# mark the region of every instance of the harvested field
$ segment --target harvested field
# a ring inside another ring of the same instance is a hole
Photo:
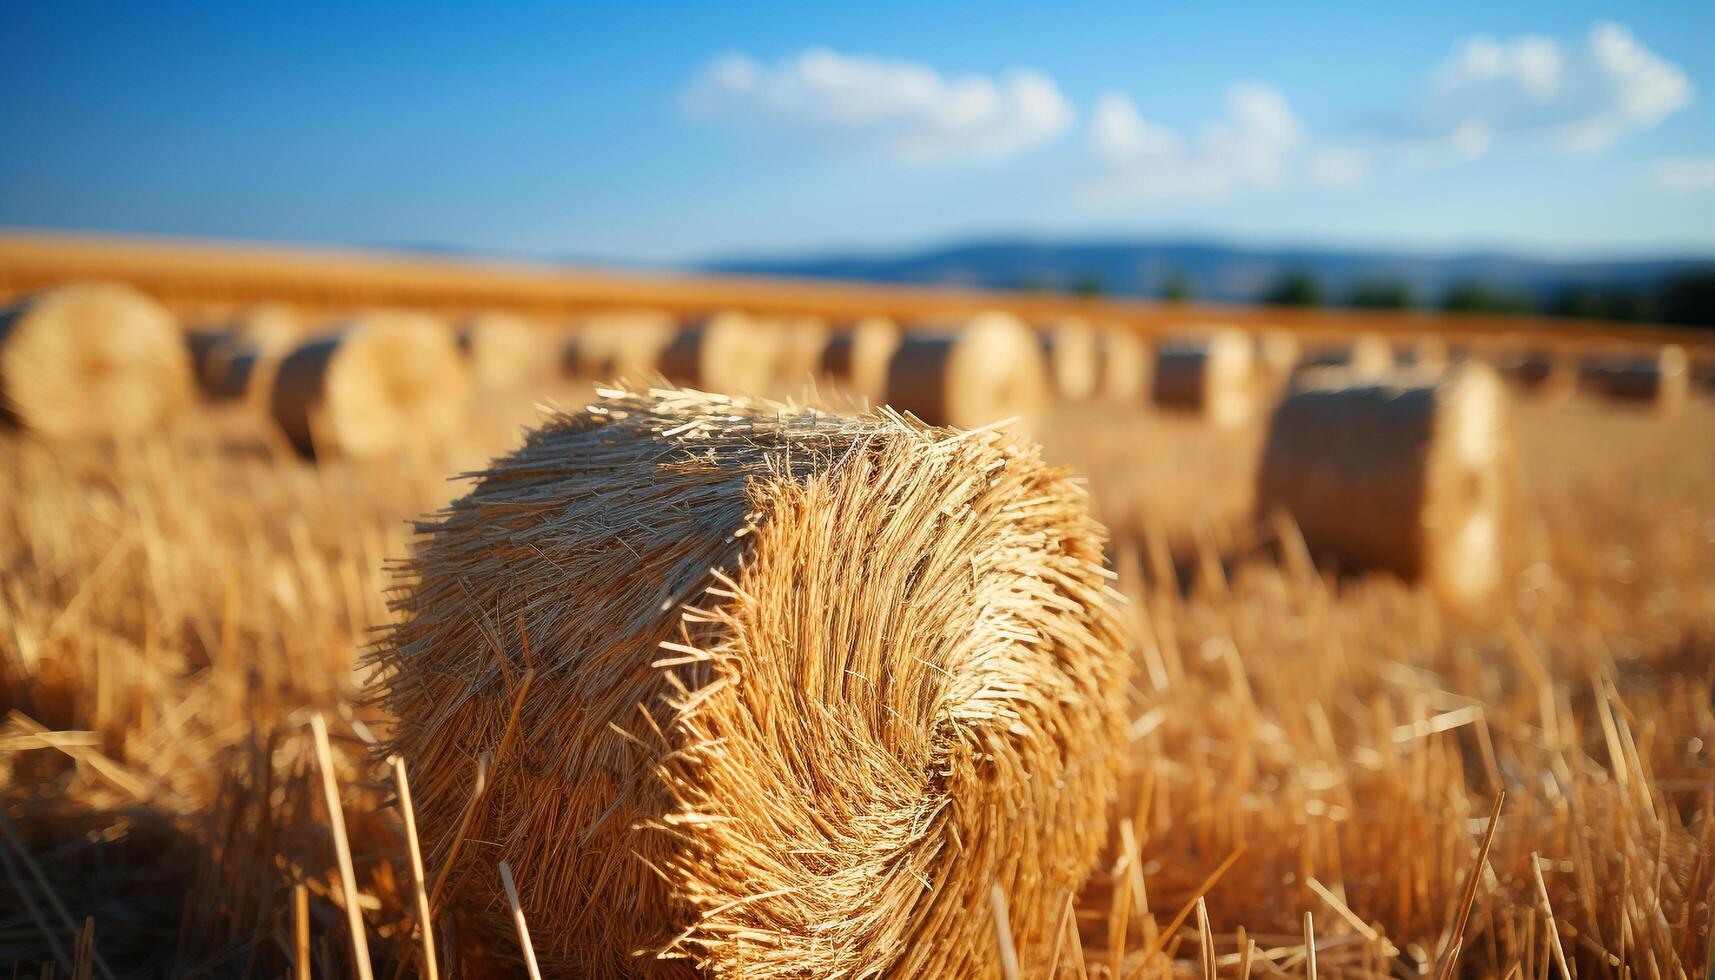
[[[964,950],[943,972],[1000,975],[1000,921],[1031,977],[1306,975],[1308,934],[1320,976],[1707,976],[1715,909],[1715,453],[1715,401],[1694,391],[1671,417],[1581,392],[1562,402],[1515,396],[1507,407],[1517,449],[1516,564],[1489,607],[1463,613],[1389,572],[1317,569],[1295,526],[1254,516],[1266,412],[1226,430],[1133,400],[1051,405],[1037,427],[1047,457],[1087,479],[1090,509],[1108,528],[1131,679],[1107,692],[1125,701],[1117,797],[1070,853],[1095,854],[1073,899],[1063,884],[990,896],[977,873],[954,905],[926,903],[955,945],[912,944],[909,931],[883,932],[864,958],[759,960],[758,925],[805,907],[758,874],[731,861],[729,820],[687,821],[675,831],[697,845],[661,850],[658,873],[684,885],[676,960],[603,950],[643,976],[791,974],[798,963],[840,964],[851,974],[928,971],[932,949]],[[551,741],[577,699],[542,705],[568,682],[543,634],[519,630],[544,608],[495,577],[434,579],[442,610],[462,623],[442,665],[483,692],[481,719],[433,765],[368,688],[376,630],[403,630],[413,607],[388,603],[431,578],[410,523],[472,490],[448,476],[513,451],[536,397],[560,394],[574,411],[593,399],[588,380],[465,409],[458,443],[442,453],[300,459],[254,407],[233,403],[181,412],[152,433],[109,442],[53,442],[23,429],[0,429],[0,692],[7,714],[0,737],[0,961],[84,976],[283,976],[301,962],[317,977],[422,973],[429,944],[444,975],[515,975],[521,954],[508,913],[515,892],[544,966],[567,971],[567,918],[610,916],[597,884],[567,885],[574,865],[650,879],[635,853],[578,829],[560,760],[583,756]],[[765,502],[804,504],[812,451],[778,467],[755,500],[729,497],[692,467],[654,488],[662,513],[627,513],[659,535],[712,500],[737,524]],[[643,608],[667,582],[642,555],[592,571],[575,547],[569,581]],[[576,785],[702,786],[693,818],[730,816],[730,788],[612,767]],[[928,887],[973,865],[975,851],[1036,846],[981,829],[920,871]],[[416,877],[390,747],[404,748],[426,881]],[[552,838],[457,827],[466,815],[530,812]],[[746,853],[768,867],[825,868],[828,855],[786,844]],[[880,904],[846,909],[800,935],[851,935]],[[688,564],[683,580],[765,601],[763,563],[734,591]],[[498,529],[540,501],[490,501]],[[857,722],[817,716],[829,749]],[[766,798],[789,798],[802,784],[782,776]],[[588,524],[606,513],[599,500],[577,499]]]

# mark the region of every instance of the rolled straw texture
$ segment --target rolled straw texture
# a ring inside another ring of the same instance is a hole
[[[82,284],[54,288],[23,296],[0,313],[0,417],[52,438],[125,437],[155,430],[190,400],[194,386],[192,362],[178,324],[161,304],[129,286],[113,284]]]
[[[490,392],[528,390],[542,386],[553,371],[547,335],[544,329],[517,315],[500,311],[488,311],[473,315],[463,321],[458,330],[458,343],[467,360],[470,380],[474,387]]]
[[[661,373],[670,381],[724,394],[744,396],[760,394],[775,380],[782,360],[783,332],[769,327],[742,313],[726,312],[686,324],[662,353],[659,365]]]
[[[1253,346],[1246,334],[1227,327],[1201,338],[1165,343],[1157,348],[1152,393],[1154,404],[1160,408],[1200,415],[1217,428],[1235,428],[1248,422],[1255,413],[1257,396]]]
[[[689,975],[760,977],[994,975],[998,964],[988,892],[1002,886],[1023,961],[1040,976],[1068,904],[1102,846],[1124,726],[1127,648],[1101,566],[1104,536],[1069,477],[997,432],[962,434],[924,428],[891,412],[849,418],[680,390],[608,393],[585,413],[555,417],[431,524],[405,573],[397,623],[379,645],[378,699],[397,720],[387,747],[409,760],[428,865],[449,872],[448,898],[462,931],[513,949],[493,867],[502,858],[519,870],[523,907],[547,972],[578,976]],[[493,751],[492,780],[455,860],[451,838],[470,797],[475,759]]]
[[[1020,431],[1027,431],[1049,404],[1050,384],[1036,336],[1020,319],[1003,312],[985,312],[963,320],[928,322],[907,333],[889,363],[886,403],[931,424],[971,429],[1017,417]]]
[[[379,311],[356,316],[328,334],[303,343],[281,362],[267,397],[273,417],[296,448],[305,455],[328,452],[360,459],[445,445],[466,422],[469,397],[467,373],[452,331],[429,317],[411,312]]]
[[[1061,399],[1070,401],[1087,400],[1096,394],[1101,377],[1097,333],[1085,319],[1072,317],[1049,324],[1041,331],[1041,340],[1055,394]]]
[[[901,341],[901,334],[895,322],[889,318],[872,316],[859,319],[834,331],[823,351],[821,370],[831,381],[851,394],[878,404],[884,399],[889,364]]]
[[[1335,558],[1349,569],[1387,569],[1409,580],[1424,580],[1453,605],[1471,605],[1489,597],[1501,582],[1512,513],[1511,449],[1502,389],[1492,368],[1466,363],[1438,377],[1402,374],[1381,382],[1355,379],[1347,372],[1331,370],[1305,376],[1275,409],[1268,429],[1258,483],[1258,507],[1263,516],[1282,509],[1291,514],[1312,551]]]

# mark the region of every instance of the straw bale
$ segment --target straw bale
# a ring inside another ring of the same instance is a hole
[[[827,320],[813,316],[793,316],[769,321],[769,327],[777,332],[780,353],[776,368],[777,380],[791,387],[801,387],[820,373],[824,352],[830,341],[831,329]]]
[[[735,395],[753,395],[764,391],[775,378],[782,359],[782,333],[768,328],[745,314],[729,311],[691,322],[680,329],[672,342],[660,353],[659,370],[668,380],[706,390]]]
[[[267,398],[271,413],[295,447],[308,456],[321,450],[358,458],[444,445],[464,424],[469,397],[467,372],[453,334],[426,315],[399,311],[375,311],[352,318],[327,335],[306,341],[281,361]]]
[[[1359,379],[1375,379],[1384,377],[1396,368],[1396,359],[1392,345],[1380,334],[1363,332],[1346,344],[1321,348],[1311,352],[1300,365],[1301,369],[1311,370],[1332,367],[1345,369]]]
[[[1124,403],[1137,403],[1148,397],[1153,375],[1154,361],[1153,352],[1148,343],[1132,328],[1122,325],[1114,325],[1100,329],[1098,337],[1099,394],[1105,398]]]
[[[1101,377],[1097,333],[1085,319],[1070,316],[1048,325],[1041,331],[1042,350],[1048,364],[1050,378],[1056,395],[1063,400],[1076,401],[1089,399],[1096,394]]]
[[[161,304],[129,286],[114,284],[84,284],[59,287],[23,296],[0,314],[0,418],[55,438],[131,436],[157,429],[190,398],[193,386],[192,364],[178,324]]]
[[[1385,568],[1408,580],[1426,580],[1444,599],[1458,606],[1477,603],[1496,591],[1503,573],[1503,552],[1511,516],[1510,438],[1498,376],[1486,365],[1466,364],[1442,375],[1402,374],[1378,381],[1354,379],[1348,372],[1328,371],[1304,377],[1276,408],[1268,430],[1258,481],[1258,509],[1265,516],[1282,509],[1292,515],[1309,547],[1354,569]]]
[[[998,962],[988,892],[1000,886],[1027,975],[1042,975],[1068,905],[1102,846],[1124,728],[1127,644],[1101,568],[1104,536],[1070,477],[1002,434],[929,430],[890,411],[851,418],[682,390],[613,392],[581,414],[554,417],[431,524],[405,574],[396,623],[380,642],[377,698],[397,720],[386,748],[408,759],[428,866],[449,872],[448,898],[462,936],[492,936],[494,949],[515,949],[493,866],[503,858],[518,870],[523,909],[546,972],[580,976],[955,976],[994,975]],[[455,858],[453,837],[470,798],[475,760],[491,751],[491,780]]]
[[[889,364],[886,401],[894,408],[911,413],[929,424],[974,428],[1017,417],[1025,430],[1045,410],[1051,390],[1036,335],[1020,320],[1007,312],[989,311],[956,321],[931,321],[906,334]]]
[[[1238,329],[1222,328],[1202,338],[1181,340],[1161,345],[1156,352],[1153,400],[1156,406],[1167,410],[1193,413],[1203,417],[1218,428],[1235,428],[1248,422],[1254,414],[1256,400],[1253,345],[1248,336]]]
[[[1398,355],[1399,366],[1422,372],[1437,373],[1447,369],[1452,360],[1452,351],[1445,339],[1433,334],[1424,334],[1414,338]]]
[[[673,341],[678,328],[671,314],[662,311],[623,310],[604,312],[581,317],[574,324],[574,342],[567,359],[569,372],[582,377],[607,381],[622,378],[640,379],[659,371],[662,353]]]
[[[861,318],[834,331],[823,351],[821,369],[827,377],[854,395],[878,404],[885,397],[888,366],[901,340],[900,332],[894,321],[886,317],[870,316]]]
[[[1256,340],[1256,353],[1259,372],[1265,381],[1275,387],[1283,387],[1298,365],[1303,353],[1298,337],[1290,330],[1282,328],[1270,328],[1258,333]]]
[[[1688,395],[1690,378],[1687,354],[1683,346],[1668,344],[1649,354],[1601,358],[1592,362],[1590,376],[1598,391],[1612,399],[1649,404],[1664,413],[1673,414],[1683,406]]]
[[[467,317],[459,327],[457,335],[459,346],[467,359],[471,384],[486,391],[509,391],[543,386],[551,370],[550,349],[542,329],[521,316],[499,311],[486,311]]]
[[[1569,398],[1576,390],[1579,382],[1580,368],[1576,358],[1566,353],[1540,348],[1515,349],[1501,351],[1494,358],[1495,366],[1504,380],[1521,390],[1556,399]]]

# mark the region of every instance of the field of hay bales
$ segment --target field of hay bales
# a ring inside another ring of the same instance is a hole
[[[258,398],[204,399],[148,431],[107,440],[51,438],[22,424],[0,430],[0,794],[0,963],[73,977],[517,975],[529,959],[559,975],[1434,976],[1705,977],[1711,969],[1715,884],[1715,400],[1702,390],[1659,410],[1586,386],[1566,399],[1507,388],[1509,506],[1501,584],[1484,601],[1456,607],[1422,582],[1326,562],[1288,514],[1258,512],[1257,485],[1276,387],[1258,385],[1265,407],[1230,423],[1105,391],[1042,402],[1028,422],[1053,475],[1000,434],[956,435],[886,414],[855,431],[798,405],[850,405],[835,382],[772,381],[797,407],[696,402],[656,381],[618,394],[600,377],[562,376],[555,376],[447,402],[444,381],[406,379],[410,404],[438,403],[435,439],[394,438],[383,451],[330,451],[328,429],[290,438]],[[620,675],[649,666],[672,672],[679,706],[715,697],[750,652],[700,643],[699,622],[737,630],[753,612],[756,643],[829,664],[859,646],[889,673],[981,677],[995,703],[956,722],[997,739],[944,772],[864,770],[832,763],[871,726],[891,739],[946,719],[932,710],[909,724],[910,697],[849,717],[785,693],[736,720],[710,719],[702,740],[632,771],[616,760],[647,735]],[[1012,498],[969,497],[965,510],[1002,524],[1083,498],[1108,540],[1057,510],[986,545],[875,530],[876,515],[919,506],[929,527],[941,505],[911,496],[952,458],[951,494],[1022,472]],[[958,638],[983,631],[999,647],[1117,646],[1123,682],[1057,652],[1054,671],[1104,691],[1009,697],[1035,676]],[[964,623],[977,591],[925,607],[929,626],[893,617],[934,564],[1011,576],[999,623]],[[626,781],[659,779],[677,793],[709,771],[728,774],[690,809],[651,816],[669,842],[639,853],[613,800],[654,798]],[[894,589],[865,592],[868,563],[845,577],[806,570],[852,547],[885,563],[893,546],[915,556]],[[816,481],[887,438],[923,455],[916,465],[878,456],[873,484]],[[746,511],[857,514],[796,544]],[[846,798],[893,779],[910,827],[895,827]],[[1085,534],[1111,576],[1102,590],[1042,556],[1078,553]],[[658,948],[589,950],[642,934],[664,907],[685,932]],[[606,427],[652,411],[675,420],[630,450]],[[563,413],[564,462],[547,435],[520,439],[547,402]],[[690,608],[685,634],[655,637],[637,623]],[[1096,735],[1103,696],[1125,709],[1106,745]],[[523,595],[508,583],[528,564],[540,588]],[[749,855],[754,841],[820,841]],[[922,897],[958,885],[957,908]],[[585,476],[625,465],[630,484]],[[924,636],[967,651],[930,657]],[[784,777],[838,770],[840,783]],[[338,390],[362,385],[354,358]]]

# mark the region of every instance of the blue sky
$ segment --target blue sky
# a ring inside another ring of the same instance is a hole
[[[862,5],[713,3],[447,4],[13,4],[7,13],[7,57],[0,60],[0,225],[365,245],[441,245],[532,256],[672,262],[735,254],[907,248],[995,233],[1053,238],[1188,235],[1255,242],[1386,246],[1428,251],[1500,246],[1549,255],[1715,252],[1715,7],[1704,3],[1470,3],[926,4],[885,0]]]

